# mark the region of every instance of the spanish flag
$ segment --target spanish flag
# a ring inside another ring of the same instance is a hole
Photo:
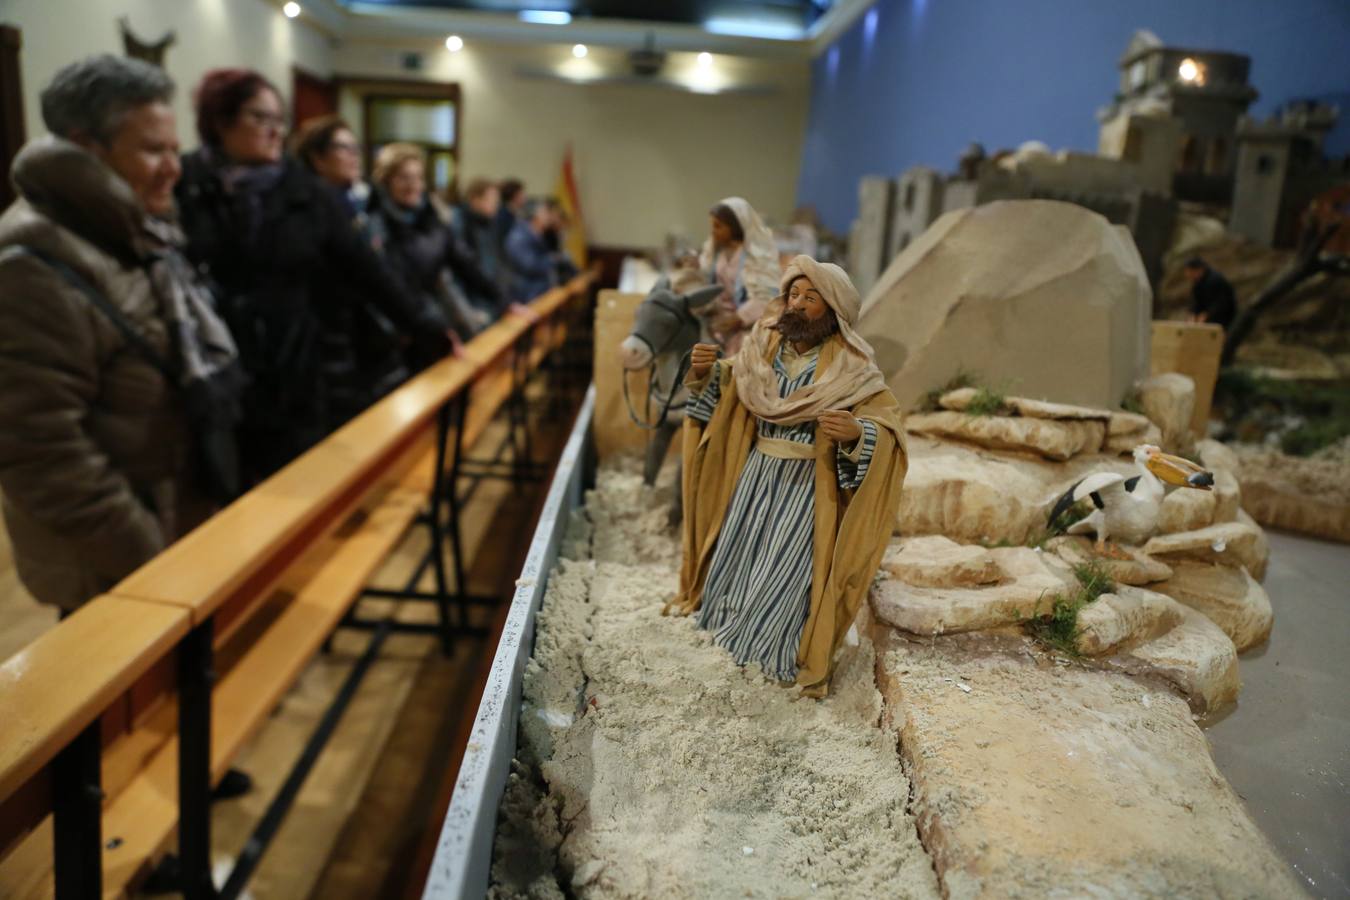
[[[587,265],[587,245],[583,218],[581,212],[572,159],[572,151],[570,143],[566,149],[556,190],[556,197],[561,209],[568,219],[564,248],[579,269],[585,269]]]

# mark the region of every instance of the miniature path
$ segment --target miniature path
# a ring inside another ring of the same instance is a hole
[[[519,753],[503,802],[495,854],[492,897],[931,897],[946,896],[1297,896],[1300,891],[1214,766],[1185,702],[1162,688],[1115,674],[1057,669],[956,638],[910,643],[888,628],[877,628],[880,663],[870,640],[845,648],[830,699],[804,700],[750,668],[740,669],[688,619],[661,618],[660,605],[676,590],[678,545],[664,530],[665,509],[630,471],[605,469],[550,581],[526,678]],[[903,768],[892,723],[903,727]]]

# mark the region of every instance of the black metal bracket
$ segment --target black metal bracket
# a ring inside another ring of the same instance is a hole
[[[51,774],[53,788],[55,900],[80,900],[102,897],[102,853],[101,822],[103,793],[101,787],[101,720],[96,719],[54,758]]]

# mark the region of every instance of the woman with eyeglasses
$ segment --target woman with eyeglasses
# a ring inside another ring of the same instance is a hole
[[[367,301],[364,291],[354,287],[335,270],[330,269],[323,281],[321,295],[344,297],[344,302],[322,304],[318,309],[322,327],[321,348],[323,378],[328,395],[329,418],[334,425],[342,423],[398,386],[410,375],[399,333],[378,306]],[[363,178],[362,149],[348,123],[338,115],[326,115],[307,120],[297,130],[290,142],[291,155],[329,189],[344,211],[352,229],[379,255],[383,255],[372,227],[372,188]]]
[[[176,193],[191,258],[214,285],[222,313],[234,333],[245,370],[251,378],[240,436],[242,461],[250,481],[261,480],[304,451],[341,420],[323,371],[335,348],[322,346],[323,326],[335,305],[350,305],[357,296],[374,305],[401,335],[434,356],[451,348],[450,328],[441,312],[406,294],[384,269],[366,241],[352,228],[350,218],[333,192],[298,163],[282,154],[286,125],[280,93],[263,75],[247,69],[219,69],[207,72],[195,93],[197,128],[203,146],[183,158],[183,174]],[[330,290],[335,278],[349,288],[341,293]]]

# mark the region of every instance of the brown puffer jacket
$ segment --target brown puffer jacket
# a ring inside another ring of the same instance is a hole
[[[154,366],[130,346],[107,317],[43,261],[3,250],[20,243],[64,261],[110,299],[158,350],[168,356],[169,336],[142,260],[150,248],[141,210],[129,186],[92,155],[64,139],[45,138],[29,143],[15,159],[11,175],[21,197],[0,217],[0,468],[0,492],[19,577],[36,599],[70,610],[117,583],[202,517],[203,506],[188,485],[190,435],[174,389]]]

